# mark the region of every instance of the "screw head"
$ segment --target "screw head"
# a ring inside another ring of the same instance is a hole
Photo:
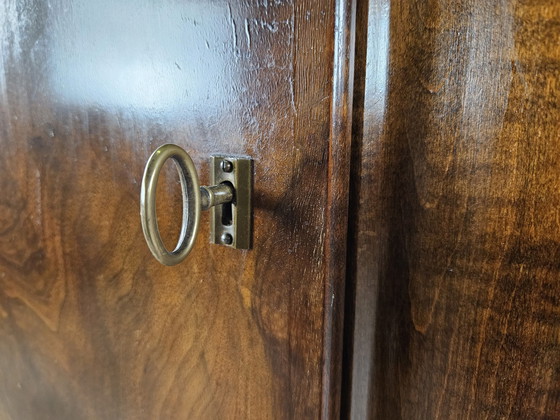
[[[228,233],[225,233],[221,235],[221,242],[226,245],[230,245],[233,243],[233,239],[232,235]]]
[[[221,163],[221,169],[225,172],[229,173],[233,171],[233,163],[227,160],[223,160]]]

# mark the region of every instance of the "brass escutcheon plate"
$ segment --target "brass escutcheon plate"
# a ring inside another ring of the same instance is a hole
[[[212,207],[211,216],[210,239],[212,243],[225,245],[237,249],[250,249],[252,245],[252,194],[253,172],[253,159],[244,156],[212,155],[211,160],[211,179],[212,185],[218,185],[224,183],[230,184],[235,191],[232,203]]]

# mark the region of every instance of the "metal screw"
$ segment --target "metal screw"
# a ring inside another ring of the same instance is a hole
[[[221,163],[221,169],[225,172],[229,173],[233,171],[233,163],[227,160],[223,160]]]
[[[232,235],[228,233],[225,233],[221,235],[221,242],[226,245],[230,245],[233,243],[233,239]]]

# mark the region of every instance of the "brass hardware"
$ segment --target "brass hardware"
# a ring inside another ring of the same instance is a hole
[[[156,259],[161,263],[169,266],[177,264],[183,260],[191,250],[197,235],[200,219],[201,197],[199,182],[195,166],[190,157],[182,148],[171,144],[167,144],[158,148],[149,158],[144,172],[141,189],[140,206],[140,212],[143,231],[148,247]],[[156,194],[157,184],[160,172],[165,162],[169,158],[173,159],[177,165],[181,183],[183,202],[183,217],[180,235],[177,245],[173,251],[168,251],[163,243],[157,224],[156,205]]]
[[[170,266],[178,264],[188,255],[194,244],[198,232],[201,210],[212,209],[211,224],[211,242],[239,249],[249,249],[251,244],[252,216],[251,200],[252,188],[252,159],[243,157],[212,156],[212,186],[200,186],[195,166],[187,152],[175,144],[167,144],[156,149],[147,162],[142,181],[140,201],[140,211],[142,227],[146,241],[151,252],[160,263]],[[156,189],[160,171],[167,159],[173,159],[177,166],[181,183],[183,203],[183,218],[179,240],[173,251],[168,251],[163,243],[157,224],[156,205]]]
[[[253,160],[247,157],[238,157],[223,155],[213,155],[212,160],[211,183],[221,185],[232,185],[234,192],[234,197],[231,204],[213,207],[211,217],[211,241],[216,244],[220,244],[232,247],[236,249],[250,249],[252,236],[252,186]]]
[[[221,184],[208,187],[203,186],[200,188],[201,192],[201,200],[202,210],[207,210],[215,206],[230,203],[232,202],[234,195],[234,191],[233,187],[227,184]]]

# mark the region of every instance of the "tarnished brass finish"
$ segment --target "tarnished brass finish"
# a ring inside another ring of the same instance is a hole
[[[239,249],[250,249],[252,240],[252,186],[253,160],[247,157],[235,157],[223,155],[213,155],[212,160],[212,183],[222,185],[232,185],[234,192],[233,200],[230,206],[216,206],[212,208],[211,225],[211,242]]]
[[[180,263],[190,252],[197,236],[201,210],[212,209],[211,226],[211,242],[241,249],[249,249],[251,244],[251,218],[252,160],[248,158],[221,156],[212,156],[212,180],[215,185],[209,186],[200,186],[196,169],[188,153],[177,145],[167,144],[158,148],[149,158],[144,173],[141,190],[141,219],[144,235],[149,248],[156,259],[163,264],[170,266]],[[166,160],[172,158],[177,165],[182,188],[183,206],[183,217],[180,235],[177,245],[173,251],[168,251],[163,242],[158,227],[156,209],[156,191],[159,174]]]
[[[200,218],[201,200],[200,186],[195,166],[187,152],[178,146],[171,144],[165,144],[154,151],[146,165],[141,186],[140,211],[142,226],[145,238],[149,248],[156,259],[163,264],[169,266],[175,265],[182,261],[189,253],[197,236]],[[156,192],[159,175],[164,164],[169,158],[173,159],[177,165],[181,183],[183,202],[183,220],[179,240],[174,250],[170,252],[166,248],[161,237],[158,227],[156,209]]]
[[[212,207],[232,202],[234,195],[234,190],[232,186],[228,184],[218,184],[220,185],[208,186],[204,186],[200,187],[201,197],[201,202],[202,210],[207,210]]]

